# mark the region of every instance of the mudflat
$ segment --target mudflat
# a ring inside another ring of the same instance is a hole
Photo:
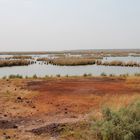
[[[24,140],[29,139],[33,140],[48,139],[51,137],[59,139],[58,138],[61,131],[61,127],[64,126],[82,121],[83,120],[87,120],[90,116],[101,117],[101,110],[104,106],[108,106],[113,108],[118,109],[122,106],[126,106],[133,101],[140,98],[140,77],[130,77],[126,78],[118,77],[73,77],[66,78],[61,78],[23,79],[1,79],[0,82],[0,138],[7,138]]]

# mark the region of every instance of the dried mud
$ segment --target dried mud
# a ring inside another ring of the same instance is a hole
[[[124,78],[112,78],[99,77],[95,78],[62,78],[40,79],[22,79],[4,80],[0,80],[0,105],[0,139],[4,138],[8,136],[12,139],[17,139],[24,140],[28,139],[35,140],[35,139],[39,140],[43,139],[45,134],[45,139],[50,139],[46,136],[54,137],[58,137],[63,129],[67,124],[76,123],[80,121],[87,120],[89,116],[101,117],[101,111],[102,107],[107,105],[113,107],[117,109],[123,105],[124,106],[128,104],[134,100],[140,98],[140,78],[135,77],[126,79]]]

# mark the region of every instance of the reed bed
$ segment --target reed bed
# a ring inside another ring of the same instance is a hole
[[[0,60],[0,67],[6,67],[17,66],[21,66],[28,65],[33,63],[33,61],[25,60]]]
[[[132,54],[134,55],[130,55],[133,57],[140,57],[140,54]]]
[[[20,55],[22,56],[18,55],[20,56],[13,56],[12,59],[33,59],[32,56],[26,56]]]
[[[47,64],[49,63],[53,65],[66,66],[71,66],[86,65],[94,65],[94,64],[98,65],[111,66],[115,66],[130,67],[140,67],[140,63],[135,62],[131,61],[130,62],[116,61],[110,61],[112,62],[107,61],[103,62],[98,56],[98,59],[94,57],[67,57],[55,58],[51,59],[47,58],[43,57],[45,58],[38,58],[37,61],[42,61],[47,62]]]
[[[41,57],[43,58],[37,58],[37,61],[40,61],[49,62],[50,59],[45,57]]]
[[[72,58],[68,57],[70,58],[65,57],[67,58],[60,58],[50,59],[49,62],[50,64],[64,66],[71,66],[86,65],[91,65],[96,63],[96,60],[95,59],[85,58],[80,58],[70,57]]]
[[[130,62],[114,61],[108,62],[107,61],[105,62],[100,61],[96,61],[96,64],[99,65],[112,66],[120,66],[133,67],[140,67],[140,63],[130,61]]]

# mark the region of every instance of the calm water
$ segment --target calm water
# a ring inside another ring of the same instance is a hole
[[[52,75],[54,76],[58,74],[63,75],[67,75],[67,74],[72,76],[73,75],[82,75],[85,73],[90,73],[97,76],[104,72],[107,74],[113,74],[117,75],[122,74],[131,74],[140,73],[140,67],[130,67],[112,66],[98,66],[94,65],[80,66],[61,66],[47,65],[36,63],[38,64],[35,64],[27,66],[23,66],[7,67],[0,68],[0,77],[12,75],[10,74],[19,74],[25,76],[32,76],[35,74],[42,77],[46,75]],[[119,60],[127,62],[128,61],[140,62],[140,57],[106,57],[108,58],[104,58],[103,61],[108,61]],[[36,56],[39,57],[41,56]]]

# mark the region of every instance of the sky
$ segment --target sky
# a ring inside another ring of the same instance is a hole
[[[85,49],[107,49],[136,48],[140,49],[140,0],[0,0],[0,51],[57,51],[62,50]]]

